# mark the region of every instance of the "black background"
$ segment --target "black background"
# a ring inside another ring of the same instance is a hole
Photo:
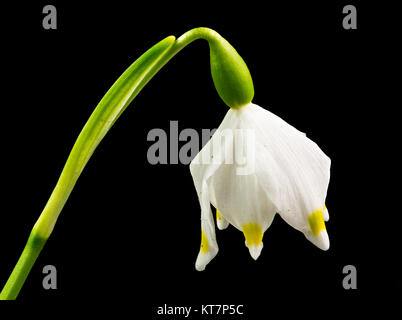
[[[377,307],[400,297],[396,222],[392,218],[399,206],[391,195],[388,170],[394,153],[389,137],[395,127],[388,125],[396,105],[388,100],[392,87],[384,84],[392,72],[393,20],[379,13],[379,6],[352,2],[252,3],[206,2],[181,4],[172,2],[140,4],[133,2],[88,3],[52,1],[3,7],[2,32],[2,99],[2,208],[0,218],[0,286],[5,283],[23,248],[30,231],[50,195],[75,140],[95,106],[113,83],[132,62],[156,42],[169,35],[179,36],[193,27],[205,26],[216,30],[232,44],[248,64],[255,86],[254,102],[278,115],[313,139],[332,158],[331,179],[327,199],[330,217],[327,227],[331,243],[329,252],[320,251],[277,216],[264,237],[264,248],[257,262],[250,257],[241,233],[232,227],[216,233],[220,251],[204,272],[196,272],[194,265],[200,242],[200,208],[188,165],[151,165],[147,163],[148,132],[155,127],[169,131],[169,121],[178,120],[180,129],[217,128],[228,110],[214,89],[209,70],[208,45],[203,41],[194,42],[167,64],[143,90],[103,140],[86,167],[61,214],[54,231],[29,276],[17,302],[6,306],[31,305],[81,305],[81,312],[112,311],[116,314],[141,314],[156,320],[156,307],[166,304],[198,307],[202,304],[245,304],[245,319],[260,319],[276,309],[314,316],[319,308],[346,315]],[[48,264],[56,265],[58,273],[58,290],[42,289],[42,267]],[[42,7],[53,3],[58,11],[58,30],[42,29]],[[355,4],[358,12],[358,30],[344,30],[342,9],[345,4]],[[344,290],[342,268],[349,263],[357,267],[357,290]]]

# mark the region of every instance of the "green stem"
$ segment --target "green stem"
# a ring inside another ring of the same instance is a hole
[[[173,36],[168,37],[153,46],[132,64],[113,85],[99,103],[83,128],[72,149],[56,185],[43,211],[34,226],[22,254],[19,259],[0,295],[0,300],[9,300],[16,299],[29,273],[44,245],[52,232],[59,215],[86,164],[100,142],[122,113],[141,90],[164,65],[189,43],[200,38],[206,39],[210,44],[222,42],[225,47],[228,43],[213,30],[206,28],[197,28],[189,31],[176,40]]]
[[[14,300],[18,295],[29,273],[46,242],[46,240],[32,233],[29,237],[26,245],[12,273],[0,294],[0,300]]]

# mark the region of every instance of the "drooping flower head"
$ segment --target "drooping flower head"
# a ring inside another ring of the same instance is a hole
[[[262,250],[264,233],[270,226],[277,212],[290,226],[304,233],[305,237],[322,250],[329,249],[329,240],[324,221],[329,220],[325,202],[330,175],[330,160],[319,147],[304,134],[274,114],[254,104],[250,103],[239,108],[230,108],[223,121],[211,139],[191,162],[190,168],[201,206],[201,246],[196,263],[196,270],[203,270],[219,251],[215,235],[215,227],[211,204],[216,208],[217,225],[219,229],[224,229],[230,224],[244,233],[246,244],[253,258],[257,259]]]

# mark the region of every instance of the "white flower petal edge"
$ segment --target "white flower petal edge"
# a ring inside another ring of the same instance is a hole
[[[229,226],[229,222],[222,216],[218,210],[216,210],[216,214],[217,226],[219,230],[223,230],[227,228]]]
[[[330,174],[330,160],[313,141],[307,138],[305,134],[299,131],[272,113],[252,103],[238,109],[230,109],[219,127],[210,140],[191,162],[190,169],[201,205],[201,217],[202,239],[201,248],[196,261],[196,270],[202,270],[214,258],[218,251],[215,234],[215,228],[210,203],[217,209],[217,223],[219,229],[224,229],[229,223],[244,233],[251,256],[256,260],[260,254],[263,246],[262,240],[264,232],[269,229],[276,212],[291,226],[304,233],[305,237],[324,251],[329,248],[329,240],[324,223],[329,217],[325,202]],[[246,154],[246,163],[240,163],[236,154],[240,150]]]

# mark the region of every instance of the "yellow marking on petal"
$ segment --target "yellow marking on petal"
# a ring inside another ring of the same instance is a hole
[[[321,210],[316,210],[318,211],[314,211],[308,218],[308,221],[312,232],[314,236],[317,236],[320,232],[322,230],[326,230],[325,224],[324,222],[323,211]]]
[[[201,230],[201,244],[200,251],[205,254],[206,253],[208,252],[209,248],[209,243],[207,238],[203,230]]]
[[[324,205],[323,210],[324,212],[327,208],[325,204]]]
[[[220,210],[216,210],[216,218],[217,220],[221,220],[223,218],[219,211]]]
[[[256,223],[248,223],[244,225],[243,224],[242,230],[245,236],[247,245],[249,246],[254,245],[259,246],[262,242],[263,235],[262,228]]]

